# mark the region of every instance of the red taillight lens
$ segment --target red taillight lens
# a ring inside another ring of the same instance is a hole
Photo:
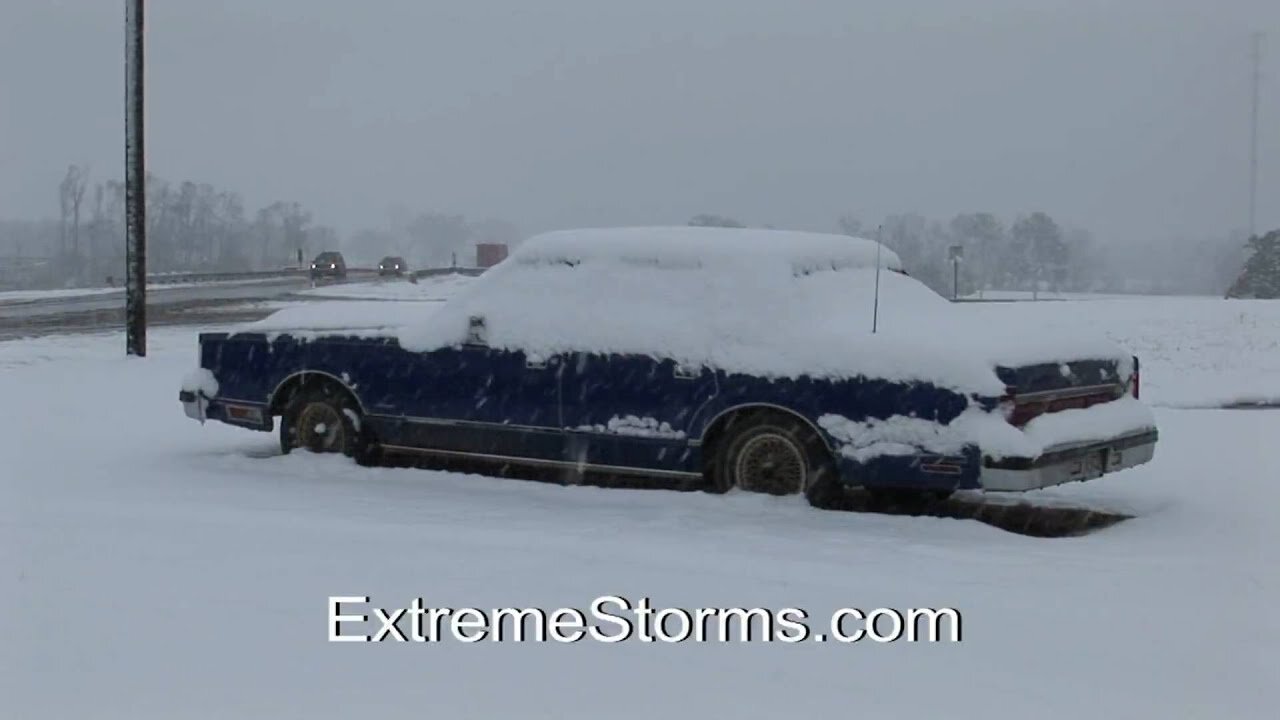
[[[1132,396],[1137,400],[1140,396],[1140,388],[1141,384],[1140,379],[1140,368],[1138,356],[1133,356],[1133,372],[1130,381],[1130,385]]]
[[[1047,411],[1047,407],[1045,403],[1032,402],[1030,403],[1022,403],[1016,405],[1009,421],[1013,425],[1017,427],[1023,427],[1029,422]]]
[[[1006,395],[1000,399],[998,406],[999,410],[1004,418],[1011,421],[1016,409],[1016,404],[1014,398],[1010,395]]]
[[[1016,388],[1012,386],[1007,386],[1005,394],[998,400],[998,409],[1006,420],[1012,420],[1014,414],[1017,406],[1015,396],[1016,392]]]

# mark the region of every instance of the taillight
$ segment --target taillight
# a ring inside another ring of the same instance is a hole
[[[1017,408],[1014,392],[1014,388],[1008,387],[1004,396],[999,399],[998,407],[1003,417],[1008,421],[1012,420]]]
[[[1140,388],[1141,384],[1140,379],[1140,375],[1139,360],[1137,356],[1133,356],[1133,371],[1130,381],[1130,385],[1132,396],[1136,399],[1140,397]]]

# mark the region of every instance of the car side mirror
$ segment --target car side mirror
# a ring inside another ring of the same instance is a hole
[[[487,346],[487,328],[483,316],[470,316],[466,344],[470,345]]]

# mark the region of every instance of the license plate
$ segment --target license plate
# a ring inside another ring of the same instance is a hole
[[[1088,478],[1096,478],[1102,476],[1106,472],[1109,450],[1105,449],[1103,450],[1089,453],[1084,459],[1083,474]]]

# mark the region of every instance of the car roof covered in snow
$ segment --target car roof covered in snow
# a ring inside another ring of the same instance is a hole
[[[520,264],[620,263],[658,267],[683,268],[741,264],[787,266],[794,274],[818,270],[875,266],[878,254],[881,267],[900,270],[903,264],[894,252],[869,240],[842,235],[780,230],[706,227],[631,227],[556,231],[535,236],[520,246],[510,260]]]
[[[629,228],[556,232],[531,238],[420,323],[401,328],[397,335],[403,348],[420,352],[464,343],[474,330],[472,319],[482,319],[485,342],[492,347],[523,351],[529,356],[546,357],[565,352],[638,354],[769,377],[848,377],[860,375],[908,380],[925,380],[948,386],[1002,393],[990,364],[937,351],[935,331],[951,317],[949,303],[917,281],[897,272],[876,272],[877,243],[845,236],[797,232],[712,228]],[[875,286],[880,288],[880,334],[870,334]],[[881,265],[894,270],[901,265],[895,253],[879,247]]]

